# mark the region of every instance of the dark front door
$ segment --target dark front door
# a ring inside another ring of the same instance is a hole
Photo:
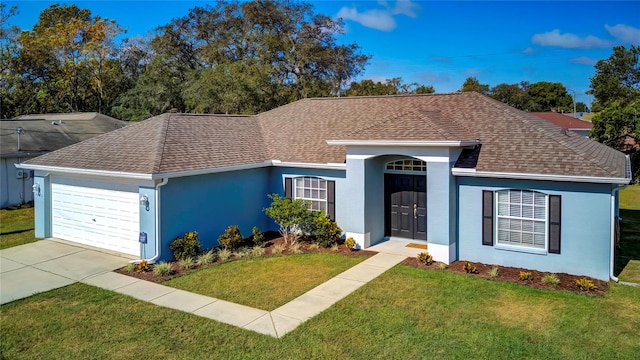
[[[426,176],[415,175],[385,174],[385,206],[386,210],[385,223],[385,234],[395,237],[400,237],[419,240],[426,240]]]

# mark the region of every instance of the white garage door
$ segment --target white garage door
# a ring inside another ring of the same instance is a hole
[[[59,177],[53,177],[51,182],[52,198],[52,236],[58,238],[106,249],[133,255],[140,255],[138,238],[139,234],[139,212],[138,187],[134,185]]]

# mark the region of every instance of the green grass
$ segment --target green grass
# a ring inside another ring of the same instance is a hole
[[[640,269],[638,269],[640,261],[640,185],[634,185],[628,187],[620,192],[620,215],[622,219],[621,228],[621,239],[618,250],[616,248],[615,269],[615,273],[621,276],[621,280],[626,281],[640,283]],[[623,272],[624,268],[630,266],[628,271]]]
[[[584,113],[582,117],[579,119],[586,121],[592,122],[593,121],[593,117],[598,113],[590,112],[592,113]]]
[[[24,208],[15,210],[3,209],[0,210],[0,249],[2,249],[38,241],[35,237],[34,224],[34,208]]]
[[[625,189],[620,192],[620,208],[627,210],[640,210],[640,185],[630,185]]]
[[[634,359],[640,351],[640,289],[613,284],[607,296],[597,297],[551,290],[541,290],[454,273],[419,269],[398,265],[279,340],[193,315],[157,306],[115,293],[79,283],[2,306],[0,314],[0,352],[9,359],[44,358],[66,358],[70,359],[99,358],[126,359],[141,358],[300,359],[305,358],[328,359],[376,359],[380,358],[399,359],[421,358],[450,359]]]
[[[362,261],[366,257],[350,257],[333,254],[319,253],[313,253],[280,257],[269,257],[246,259],[226,263],[198,271],[164,282],[165,285],[269,311],[281,306]]]

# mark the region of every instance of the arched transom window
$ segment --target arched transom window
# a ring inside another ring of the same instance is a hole
[[[415,159],[405,159],[403,160],[392,161],[387,163],[386,164],[385,170],[408,171],[415,171],[426,172],[426,162],[421,160]]]

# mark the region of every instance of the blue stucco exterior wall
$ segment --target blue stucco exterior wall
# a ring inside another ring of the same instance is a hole
[[[41,175],[37,174],[34,177],[34,186],[36,183],[39,187],[39,193],[33,193],[34,207],[35,238],[40,238],[51,237],[51,202],[50,179],[50,175]]]
[[[548,272],[578,274],[605,280],[609,278],[611,209],[611,186],[607,184],[596,184],[538,181],[530,181],[457,177],[459,202],[458,225],[459,236],[458,251],[459,259],[477,262],[532,269]],[[539,254],[517,251],[498,249],[493,246],[482,246],[482,190],[498,190],[507,188],[532,190],[552,195],[562,195],[561,218],[561,254]]]
[[[444,245],[449,245],[455,242],[455,227],[451,226],[455,223],[455,212],[456,208],[455,197],[456,190],[455,185],[455,180],[451,174],[451,164],[442,162],[427,163],[427,238],[429,243]]]
[[[269,205],[271,201],[266,195],[274,193],[284,196],[285,192],[284,187],[285,178],[289,177],[293,178],[301,176],[312,176],[335,181],[335,203],[336,221],[341,228],[348,218],[348,213],[343,206],[344,200],[348,194],[344,192],[344,188],[345,170],[320,169],[289,167],[267,167],[268,175],[268,190],[262,196],[264,203],[260,210]],[[264,228],[273,231],[278,231],[278,226],[269,218],[265,216],[267,224]]]
[[[268,218],[262,213],[262,209],[268,205],[269,184],[268,180],[269,168],[264,168],[253,169],[177,178],[172,178],[160,191],[160,229],[162,242],[161,259],[171,259],[173,255],[168,246],[176,237],[181,236],[188,231],[197,231],[203,248],[210,248],[218,245],[217,238],[229,225],[238,225],[243,236],[250,237],[252,227],[257,226],[262,230],[269,228]]]

